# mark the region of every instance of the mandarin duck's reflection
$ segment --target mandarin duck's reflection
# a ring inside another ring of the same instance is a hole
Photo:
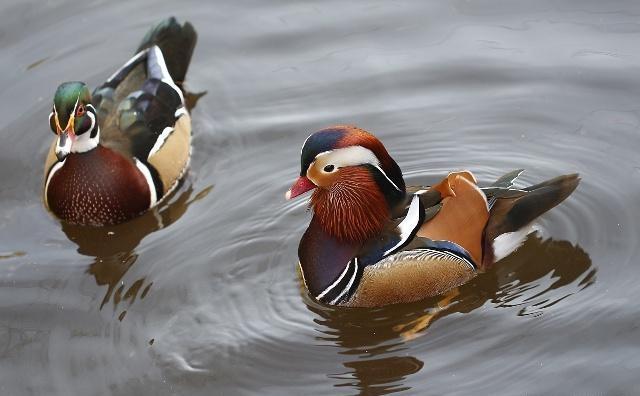
[[[144,214],[126,223],[113,226],[97,227],[72,225],[62,222],[62,229],[70,240],[78,245],[78,252],[84,255],[94,257],[94,261],[86,271],[95,278],[96,283],[101,286],[108,286],[100,305],[101,310],[111,299],[114,311],[118,309],[118,305],[125,302],[130,306],[138,298],[145,298],[153,283],[147,283],[145,277],[133,281],[130,285],[126,285],[123,280],[126,273],[136,262],[138,255],[135,250],[143,238],[152,233],[170,225],[181,217],[192,203],[205,197],[211,189],[211,185],[193,197],[193,186],[175,193],[164,203]],[[119,315],[121,321],[124,317],[126,311],[122,311]]]
[[[408,304],[399,304],[377,308],[340,308],[320,304],[305,294],[307,308],[319,316],[316,320],[322,335],[317,337],[320,341],[341,347],[339,354],[344,355],[343,365],[348,371],[340,373],[330,373],[328,377],[347,380],[335,386],[352,386],[365,394],[382,394],[405,389],[404,378],[422,369],[422,361],[408,353],[411,340],[425,334],[430,325],[438,319],[453,313],[468,313],[490,302],[496,307],[520,307],[517,315],[542,315],[545,309],[593,284],[596,273],[587,252],[567,241],[543,240],[538,234],[532,234],[517,251],[469,282],[443,295]]]

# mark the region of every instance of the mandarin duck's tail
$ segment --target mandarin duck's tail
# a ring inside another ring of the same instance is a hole
[[[197,34],[193,26],[189,22],[185,22],[182,26],[178,23],[175,17],[170,17],[160,22],[149,30],[143,39],[136,53],[155,45],[159,47],[163,54],[166,65],[170,75],[177,84],[181,85],[185,78],[197,39]]]
[[[498,182],[484,190],[491,206],[490,215],[484,232],[482,268],[486,268],[496,261],[502,258],[517,248],[524,240],[530,229],[529,225],[536,218],[565,200],[578,186],[580,179],[577,173],[557,177],[523,189],[514,189],[510,184],[504,182],[510,177],[501,177]],[[517,177],[520,173],[516,171],[508,175]]]

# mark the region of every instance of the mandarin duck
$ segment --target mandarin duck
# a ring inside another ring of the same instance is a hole
[[[285,195],[288,200],[313,189],[308,206],[314,215],[300,242],[298,252],[301,279],[308,291],[316,300],[331,305],[372,307],[414,301],[444,293],[463,284],[520,246],[531,229],[531,223],[539,216],[564,200],[575,190],[579,182],[578,174],[565,175],[525,188],[513,188],[514,181],[523,170],[513,171],[501,177],[489,187],[479,188],[473,174],[468,171],[453,172],[433,187],[406,187],[401,170],[380,141],[370,133],[353,126],[336,126],[312,133],[302,146],[300,175]]]
[[[46,207],[59,218],[69,223],[98,226],[121,223],[141,214],[156,205],[176,187],[188,168],[191,150],[191,123],[182,86],[198,36],[189,22],[181,26],[172,16],[155,26],[145,36],[135,55],[91,94],[84,82],[65,82],[56,89],[49,119],[50,127],[56,137],[46,158],[43,197]]]

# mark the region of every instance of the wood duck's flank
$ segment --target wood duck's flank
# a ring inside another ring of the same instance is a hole
[[[414,301],[443,293],[464,283],[519,247],[531,229],[531,224],[537,217],[563,201],[575,190],[579,182],[578,174],[561,176],[527,188],[514,188],[514,182],[523,170],[512,171],[485,188],[478,187],[476,177],[469,171],[452,172],[436,185],[429,187],[406,187],[400,168],[376,137],[354,126],[336,126],[313,133],[302,145],[300,176],[285,195],[289,200],[313,189],[310,201],[313,217],[299,244],[298,255],[303,282],[311,295],[323,303],[347,306],[375,306]]]
[[[147,33],[134,56],[91,94],[84,82],[67,82],[60,85],[55,92],[49,124],[56,137],[50,148],[45,164],[43,199],[47,208],[59,218],[70,223],[99,226],[124,222],[155,206],[175,188],[188,167],[191,150],[191,122],[185,103],[182,86],[198,36],[190,23],[180,24],[172,17],[161,22]]]

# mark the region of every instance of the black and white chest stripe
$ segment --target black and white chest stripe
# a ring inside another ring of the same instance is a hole
[[[416,238],[416,234],[425,220],[425,210],[418,191],[413,197],[406,216],[396,228],[393,237],[385,239],[383,243],[368,248],[366,252],[362,252],[348,262],[343,271],[336,280],[316,297],[319,301],[333,305],[348,301],[358,288],[366,266],[374,265],[382,261],[389,262],[409,260],[422,260],[452,262],[467,266],[473,271],[477,271],[477,267],[466,250],[453,242],[447,241],[430,240],[425,238]]]
[[[336,280],[316,297],[319,301],[333,305],[347,299],[358,286],[363,272],[364,267],[362,265],[359,261],[358,257],[354,257],[351,261],[348,262],[344,270]]]
[[[331,304],[335,304],[348,299],[358,287],[365,267],[376,263],[385,258],[397,252],[407,245],[414,238],[424,219],[424,209],[418,195],[414,195],[412,200],[406,217],[398,225],[393,236],[385,240],[381,245],[375,246],[368,251],[358,255],[349,261],[342,272],[335,281],[320,293],[316,298],[320,301]]]

